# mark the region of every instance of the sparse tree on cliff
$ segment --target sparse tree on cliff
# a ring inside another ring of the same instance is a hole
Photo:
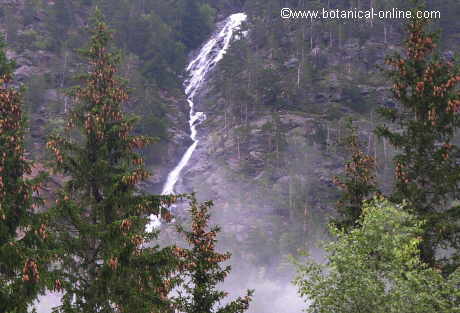
[[[212,202],[198,203],[193,195],[190,199],[190,210],[192,218],[192,224],[190,232],[182,227],[178,226],[178,232],[184,236],[191,249],[176,248],[175,253],[182,261],[182,274],[185,280],[182,286],[184,290],[178,294],[175,305],[180,312],[191,313],[240,313],[244,312],[248,309],[251,298],[253,292],[248,290],[246,296],[242,298],[240,297],[219,308],[218,305],[227,295],[225,291],[220,291],[216,288],[217,284],[223,282],[231,270],[230,265],[223,268],[219,264],[226,261],[232,256],[228,252],[223,254],[216,252],[215,247],[217,242],[216,237],[220,230],[218,226],[212,227],[208,226],[210,217],[209,210],[212,206]]]
[[[405,43],[405,56],[397,55],[388,58],[386,62],[391,68],[387,72],[393,83],[393,95],[400,104],[399,108],[384,108],[379,112],[389,123],[396,123],[398,130],[386,125],[377,128],[377,134],[390,142],[399,153],[394,158],[396,170],[396,184],[393,196],[394,201],[407,200],[414,212],[425,221],[421,252],[423,261],[435,267],[441,266],[445,271],[449,272],[459,265],[460,237],[460,210],[453,200],[459,199],[460,185],[460,166],[458,162],[459,148],[452,143],[456,131],[460,125],[460,95],[459,91],[460,75],[459,65],[442,59],[435,52],[437,35],[426,31],[428,20],[416,18],[415,11],[407,26],[408,38]],[[436,256],[436,251],[442,247],[452,248],[455,253],[450,259],[442,259]]]
[[[181,31],[182,37],[182,41],[188,48],[193,49],[198,48],[201,42],[211,31],[211,26],[213,22],[214,12],[211,7],[201,0],[184,0],[183,8],[182,27]]]
[[[43,178],[41,174],[32,180],[26,177],[32,173],[32,164],[25,158],[24,139],[26,123],[22,110],[22,90],[12,86],[15,64],[6,57],[4,41],[0,37],[0,312],[26,313],[29,306],[46,283],[48,262],[46,245],[48,236],[47,227],[40,214],[36,213],[36,208],[41,204],[37,195]]]
[[[82,86],[75,88],[71,94],[77,103],[70,114],[65,134],[52,136],[47,144],[54,156],[54,169],[67,177],[64,187],[59,192],[56,206],[51,211],[54,218],[53,228],[58,233],[60,275],[62,279],[56,282],[56,288],[64,293],[62,304],[56,312],[117,312],[132,313],[163,312],[169,309],[167,294],[176,285],[172,275],[177,269],[170,248],[161,249],[153,243],[158,234],[145,232],[149,214],[158,214],[160,207],[165,207],[175,201],[173,197],[146,195],[137,187],[138,183],[146,179],[149,175],[143,164],[143,160],[136,151],[153,140],[147,137],[131,135],[136,119],[123,113],[122,105],[129,97],[122,81],[116,74],[120,58],[119,54],[111,51],[112,35],[98,10],[95,16],[89,47],[81,52],[88,61],[88,74],[81,76]]]

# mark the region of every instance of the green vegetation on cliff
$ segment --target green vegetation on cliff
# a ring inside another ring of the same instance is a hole
[[[57,130],[49,139],[47,146],[53,156],[52,172],[63,176],[62,186],[53,191],[56,205],[47,205],[36,196],[45,188],[40,184],[46,174],[41,174],[32,179],[26,177],[32,174],[31,163],[25,159],[24,146],[25,120],[22,114],[20,90],[10,86],[15,65],[6,57],[2,41],[0,48],[0,220],[0,310],[6,313],[28,313],[39,294],[52,291],[62,294],[61,303],[52,311],[65,313],[122,312],[173,312],[173,305],[178,305],[187,312],[202,312],[204,305],[210,313],[215,303],[225,298],[227,293],[218,290],[216,284],[223,281],[229,269],[220,270],[219,263],[229,259],[230,254],[219,254],[214,250],[218,228],[207,229],[210,216],[208,212],[209,202],[199,207],[194,200],[190,202],[193,221],[191,233],[180,229],[192,245],[192,249],[180,249],[172,245],[160,248],[158,244],[158,231],[148,232],[149,215],[154,214],[169,222],[172,218],[167,209],[180,197],[152,195],[142,192],[137,185],[150,176],[138,151],[154,140],[150,137],[132,134],[137,118],[122,112],[128,97],[126,85],[118,75],[120,54],[112,49],[112,33],[103,19],[100,10],[95,10],[88,47],[79,51],[87,62],[87,72],[79,77],[81,85],[72,89],[69,95],[75,102],[67,115],[67,125],[64,130]],[[241,313],[248,309],[251,292],[246,298],[239,298],[218,310],[218,312]],[[171,292],[175,289],[192,291],[194,305],[189,306],[184,298],[172,298]],[[46,210],[39,214],[36,210]]]
[[[213,216],[223,227],[223,244],[237,256],[242,264],[257,267],[257,274],[279,278],[292,269],[283,267],[285,254],[297,254],[299,248],[313,249],[317,240],[329,237],[325,225],[331,217],[342,219],[333,233],[338,239],[329,262],[335,267],[330,273],[310,264],[301,268],[300,292],[310,296],[318,312],[341,306],[339,312],[391,310],[396,312],[453,311],[452,303],[458,306],[458,295],[452,288],[458,281],[455,270],[458,264],[458,120],[458,60],[453,56],[460,40],[458,32],[460,7],[457,0],[427,1],[429,10],[441,10],[441,19],[426,27],[442,27],[439,57],[429,55],[437,38],[416,23],[410,24],[414,32],[408,42],[408,57],[395,56],[384,65],[385,54],[402,53],[402,20],[283,20],[279,15],[281,7],[296,9],[346,8],[406,9],[408,1],[268,0],[80,0],[74,1],[12,0],[0,8],[0,27],[10,48],[6,52],[19,63],[14,80],[3,80],[3,91],[14,104],[5,101],[1,121],[19,117],[8,113],[20,107],[20,92],[24,94],[24,110],[30,117],[30,133],[20,115],[12,137],[6,121],[0,125],[8,131],[0,133],[0,158],[7,158],[4,185],[7,195],[1,198],[0,219],[0,301],[24,310],[43,287],[65,292],[63,312],[92,312],[101,308],[129,312],[170,311],[174,303],[184,311],[220,311],[212,305],[225,294],[214,287],[228,272],[219,265],[228,257],[213,250],[217,231],[206,232],[208,203],[192,202],[193,231],[179,230],[189,241],[191,250],[146,245],[147,241],[157,242],[157,234],[144,233],[147,216],[176,200],[144,193],[160,186],[187,143],[187,105],[182,87],[187,59],[215,29],[215,24],[234,11],[246,11],[249,17],[226,55],[196,96],[196,110],[205,111],[208,119],[199,126],[200,143],[177,190],[196,191],[200,199],[215,199],[216,212]],[[45,138],[53,134],[48,146],[54,153],[52,168],[66,177],[50,177],[63,185],[58,192],[50,191],[59,200],[43,221],[27,210],[36,206],[35,181],[24,178],[31,168],[25,157],[45,160]],[[88,39],[88,16],[97,7],[105,14],[107,25],[101,22],[92,37]],[[241,298],[220,312],[245,311],[249,298]],[[378,189],[396,204],[380,201],[362,205]],[[341,198],[332,177],[341,177],[342,200],[337,211],[334,204]],[[348,143],[347,119],[352,117],[357,128]],[[171,290],[184,287],[187,293],[171,302]],[[388,80],[374,65],[393,67]],[[82,55],[76,53],[89,39],[93,47]],[[361,284],[369,301],[358,299]],[[50,262],[59,269],[50,274],[45,270]],[[0,65],[9,64],[5,54],[0,54]],[[354,245],[354,240],[369,247],[365,251]],[[148,182],[147,168],[157,170]],[[152,134],[158,140],[144,147]],[[435,291],[430,295],[420,280]],[[398,247],[387,236],[396,235]],[[370,247],[380,235],[385,240]],[[48,254],[50,248],[57,248],[52,258]],[[28,87],[24,91],[16,87],[23,83]],[[81,78],[74,74],[90,72]],[[55,246],[44,246],[46,239]],[[364,267],[355,269],[356,261]]]

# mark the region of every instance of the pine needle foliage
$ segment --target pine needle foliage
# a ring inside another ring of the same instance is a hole
[[[368,200],[377,190],[375,178],[375,158],[364,153],[358,138],[357,129],[353,124],[352,120],[349,120],[347,126],[349,134],[344,140],[343,144],[350,155],[350,159],[345,164],[345,173],[340,177],[336,176],[333,181],[341,191],[341,197],[337,203],[336,207],[340,217],[335,222],[336,226],[345,230],[349,230],[355,226],[362,212],[362,205],[364,200]]]
[[[459,86],[460,80],[460,68],[458,63],[441,58],[435,51],[438,35],[427,30],[429,20],[416,18],[414,11],[407,26],[408,38],[405,43],[405,55],[397,55],[387,58],[386,62],[390,68],[386,72],[394,84],[392,89],[394,97],[401,105],[396,108],[382,108],[380,112],[383,118],[390,123],[377,128],[378,135],[389,140],[399,153],[394,157],[396,182],[393,199],[399,202],[406,198],[410,206],[419,217],[426,221],[422,244],[422,260],[434,267],[442,267],[448,272],[459,265],[460,237],[460,209],[452,201],[458,199],[460,178],[459,149],[453,142],[455,133],[459,126],[460,98]],[[458,253],[447,259],[435,255],[440,248],[451,248]]]
[[[248,309],[253,291],[248,290],[246,297],[239,297],[223,306],[219,306],[220,302],[228,295],[226,292],[218,290],[217,285],[223,282],[231,270],[231,266],[227,265],[223,269],[220,264],[230,259],[231,255],[229,252],[223,253],[217,252],[215,246],[217,242],[216,236],[220,231],[220,227],[209,225],[210,216],[209,211],[213,204],[210,200],[203,203],[198,203],[194,195],[189,197],[190,201],[190,211],[192,219],[191,230],[187,230],[181,226],[178,226],[178,232],[183,235],[191,248],[189,249],[175,248],[175,253],[181,260],[181,274],[184,280],[179,291],[179,295],[175,300],[175,306],[180,312],[191,313],[240,313],[244,312]]]
[[[88,74],[81,76],[82,84],[71,92],[76,104],[69,116],[67,128],[63,134],[52,135],[47,145],[54,156],[54,170],[66,176],[66,182],[58,195],[56,205],[51,212],[54,218],[53,229],[57,232],[60,280],[56,282],[56,289],[64,293],[62,304],[56,311],[69,313],[120,312],[132,313],[163,312],[169,309],[167,294],[174,286],[173,274],[176,270],[175,258],[169,248],[160,249],[154,242],[158,234],[145,232],[149,214],[158,214],[161,209],[175,202],[175,197],[148,195],[139,190],[138,184],[149,176],[138,150],[153,141],[150,137],[131,135],[136,119],[125,114],[121,107],[128,98],[128,92],[122,80],[117,75],[117,67],[120,62],[120,54],[111,50],[112,35],[99,11],[95,13],[89,46],[81,51],[88,63]]]
[[[0,38],[0,312],[27,312],[28,307],[45,285],[47,279],[48,253],[47,245],[49,235],[47,226],[41,214],[36,212],[41,203],[38,194],[45,175],[41,174],[34,178],[29,178],[32,172],[32,163],[26,159],[24,138],[26,125],[26,121],[22,109],[22,88],[13,87],[13,72],[16,64],[6,57],[5,46],[2,38]]]

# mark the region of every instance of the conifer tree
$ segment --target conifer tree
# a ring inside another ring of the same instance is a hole
[[[204,38],[210,33],[210,29],[206,22],[209,17],[204,14],[200,9],[203,4],[203,0],[185,0],[184,9],[183,8],[182,29],[181,31],[182,35],[182,42],[190,49],[194,49],[198,48]]]
[[[147,178],[149,174],[144,167],[142,157],[136,151],[152,141],[149,137],[131,135],[136,119],[128,116],[122,111],[122,105],[129,98],[123,82],[117,75],[117,66],[120,61],[120,54],[111,51],[110,44],[113,37],[98,10],[95,16],[89,47],[81,52],[88,61],[89,73],[81,77],[82,86],[76,87],[71,93],[76,103],[69,117],[68,124],[64,134],[51,136],[47,146],[54,154],[54,169],[68,178],[58,196],[57,204],[51,212],[54,219],[53,227],[57,234],[61,280],[56,283],[56,288],[64,293],[62,304],[56,312],[128,312],[163,312],[169,308],[167,294],[175,284],[173,273],[176,269],[174,256],[169,248],[161,249],[153,243],[158,233],[146,233],[149,214],[157,214],[161,207],[169,206],[176,199],[165,196],[146,195],[137,187],[138,183]]]
[[[386,62],[390,67],[387,72],[394,84],[393,89],[394,98],[401,104],[398,108],[384,108],[379,111],[388,122],[397,124],[398,130],[386,125],[377,128],[377,134],[386,139],[400,152],[394,158],[396,169],[396,183],[393,197],[396,202],[406,198],[417,215],[425,221],[421,252],[423,261],[431,266],[442,267],[449,272],[459,264],[460,238],[460,209],[451,201],[459,198],[460,166],[458,162],[459,148],[451,142],[459,125],[460,97],[458,87],[460,80],[459,65],[443,59],[435,52],[437,35],[426,30],[429,20],[417,18],[414,11],[407,26],[408,38],[405,43],[405,56],[397,55],[387,58]],[[441,247],[454,249],[456,253],[450,260],[437,257],[435,252]]]
[[[22,110],[22,90],[12,86],[15,63],[6,58],[4,40],[0,37],[0,312],[26,312],[29,305],[43,288],[47,278],[47,251],[46,247],[48,235],[47,225],[41,215],[35,212],[37,207],[41,204],[38,194],[44,175],[41,174],[32,179],[26,177],[31,175],[32,168],[31,162],[25,159],[24,142],[26,122]]]
[[[362,212],[363,201],[368,200],[377,189],[374,175],[375,169],[375,162],[374,158],[364,153],[360,145],[357,133],[357,128],[353,126],[352,121],[346,126],[350,132],[349,136],[344,139],[344,144],[351,157],[345,164],[345,174],[341,177],[335,177],[334,182],[342,192],[341,197],[337,204],[337,209],[340,216],[335,222],[337,226],[346,230],[350,230],[358,220]]]
[[[210,217],[209,210],[214,204],[210,201],[199,204],[193,195],[190,198],[190,211],[192,219],[191,231],[189,231],[178,225],[178,232],[184,236],[191,249],[184,249],[176,247],[174,253],[181,259],[182,275],[186,277],[182,285],[184,290],[179,292],[175,305],[180,312],[191,313],[240,313],[244,312],[248,309],[253,291],[248,290],[245,297],[240,297],[230,302],[224,306],[218,307],[219,302],[226,297],[227,293],[216,289],[217,284],[223,282],[231,269],[230,265],[223,268],[219,264],[226,261],[231,257],[230,253],[220,253],[215,250],[215,246],[217,242],[216,237],[220,230],[218,226],[210,227],[209,222]]]
[[[54,51],[58,52],[68,38],[67,34],[69,29],[73,23],[73,17],[71,13],[71,8],[73,5],[71,1],[60,0],[56,0],[50,10],[50,12],[47,16],[47,27],[52,37],[52,47]]]

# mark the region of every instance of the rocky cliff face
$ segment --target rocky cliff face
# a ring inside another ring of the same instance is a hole
[[[29,157],[40,163],[46,159],[46,138],[52,131],[58,131],[64,126],[66,115],[73,105],[72,100],[66,96],[66,89],[78,83],[73,78],[83,70],[81,61],[73,49],[55,51],[46,45],[51,35],[49,28],[49,18],[55,8],[55,1],[43,1],[35,3],[34,12],[29,21],[25,19],[30,1],[24,0],[12,0],[1,3],[0,32],[4,34],[8,45],[7,56],[17,62],[15,77],[16,85],[25,85],[24,100],[24,105],[27,112],[30,131],[28,142]],[[187,121],[188,117],[188,105],[181,90],[163,89],[156,94],[157,102],[161,102],[166,109],[167,132],[164,138],[150,150],[145,151],[148,160],[150,155],[156,155],[156,160],[150,162],[153,175],[145,184],[144,188],[154,192],[160,192],[162,185],[169,170],[174,167],[185,150],[190,141],[188,133]],[[126,105],[126,111],[140,116],[141,123],[147,116],[139,104],[141,97],[146,91],[141,84],[135,86],[132,82],[139,81],[138,73],[144,66],[136,57],[129,55],[124,57],[120,72],[122,76],[128,78],[130,87],[134,89],[130,100]],[[73,12],[72,18],[78,25],[80,31],[86,27],[89,13],[89,7],[81,6]],[[152,134],[146,131],[150,135],[156,136],[159,134]]]
[[[339,78],[342,74],[335,69],[337,65],[354,59],[367,60],[370,64],[396,48],[370,49],[376,43],[369,43],[367,47],[360,46],[351,41],[339,52],[333,49],[321,51],[325,69],[320,84],[327,87],[312,91],[307,95],[322,109],[316,113],[285,109],[274,110],[270,107],[262,105],[253,107],[247,112],[241,112],[244,121],[239,123],[231,112],[247,110],[245,103],[237,102],[230,103],[222,94],[217,77],[222,74],[222,68],[218,66],[197,98],[196,106],[207,114],[207,121],[198,127],[200,143],[176,188],[178,192],[196,192],[199,198],[215,200],[216,220],[225,230],[229,239],[243,251],[257,251],[254,255],[247,257],[258,259],[252,261],[264,263],[261,251],[278,251],[279,255],[294,253],[299,246],[311,245],[318,239],[324,236],[324,228],[318,225],[325,225],[328,218],[334,214],[333,207],[338,194],[331,179],[342,172],[345,155],[338,143],[344,131],[344,116],[348,114],[356,117],[361,128],[361,138],[366,141],[369,150],[379,156],[382,146],[372,134],[371,114],[358,114],[344,104],[349,100],[345,94]],[[372,94],[376,102],[382,104],[391,102],[387,87],[372,85],[358,85],[356,97],[366,97]],[[285,67],[296,67],[297,59],[286,55]],[[331,118],[331,114],[340,114],[339,118]],[[266,51],[260,51],[262,59]],[[340,113],[335,112],[337,106]]]
[[[248,26],[248,36],[233,47],[221,64],[214,70],[195,100],[197,110],[205,112],[208,120],[198,127],[199,144],[176,187],[176,192],[196,192],[200,200],[215,200],[213,218],[225,231],[219,243],[233,253],[244,274],[257,269],[253,276],[282,276],[284,256],[304,247],[312,248],[317,241],[327,236],[324,225],[333,213],[338,193],[332,182],[333,177],[341,173],[347,155],[339,142],[345,135],[345,119],[353,117],[360,129],[360,138],[366,151],[377,158],[379,180],[384,188],[390,188],[392,179],[391,158],[393,152],[387,143],[376,138],[372,132],[378,120],[375,110],[378,106],[396,106],[389,92],[388,84],[375,65],[382,65],[385,55],[400,51],[402,27],[385,30],[385,39],[380,28],[374,32],[379,34],[366,39],[351,31],[344,37],[342,25],[327,26],[335,31],[322,31],[318,25],[301,27],[283,26],[281,35],[258,26],[258,21],[267,17],[253,17]],[[7,42],[12,43],[7,54],[18,62],[15,79],[27,86],[25,101],[29,116],[31,135],[28,142],[30,157],[40,161],[46,159],[45,144],[48,134],[63,127],[66,113],[73,103],[65,97],[64,89],[77,83],[71,77],[81,70],[81,62],[70,48],[66,52],[49,50],[50,31],[45,25],[55,1],[37,1],[43,5],[24,23],[26,0],[2,1],[2,7],[7,9],[0,20],[0,31],[8,34]],[[151,97],[164,104],[167,123],[166,135],[159,144],[145,152],[146,157],[157,157],[150,163],[153,176],[142,188],[159,194],[167,176],[190,144],[188,121],[188,106],[183,90],[160,89],[156,94],[147,94],[148,86],[143,82],[138,84],[126,109],[139,115],[146,122],[143,101]],[[146,65],[135,56],[125,55],[121,72],[131,82],[140,81],[139,74]],[[89,12],[79,6],[72,17],[79,29],[85,26]],[[451,58],[459,37],[443,50],[444,57]],[[62,177],[53,179],[47,200],[52,201],[52,190],[62,181]],[[235,9],[232,5],[219,12],[218,18],[222,19]],[[156,136],[155,130],[145,128],[137,130]]]
[[[253,25],[249,24],[249,36],[240,44],[235,44],[227,57],[228,63],[237,68],[230,82],[225,79],[232,72],[226,63],[218,65],[197,97],[195,103],[198,110],[206,112],[207,120],[198,129],[200,142],[176,187],[177,192],[196,192],[200,199],[215,201],[215,220],[223,227],[226,237],[225,246],[232,246],[250,262],[262,266],[279,266],[283,255],[296,252],[299,247],[313,247],[318,239],[326,237],[325,226],[333,214],[338,192],[332,181],[333,177],[342,173],[347,153],[340,143],[346,134],[345,121],[350,117],[354,119],[365,151],[377,159],[378,180],[383,191],[389,190],[393,181],[391,159],[394,152],[387,142],[378,139],[372,131],[379,122],[376,110],[379,106],[397,106],[391,96],[386,78],[376,66],[382,66],[385,56],[402,52],[400,29],[394,29],[384,41],[377,36],[364,41],[351,35],[338,46],[319,45],[306,51],[307,57],[301,60],[297,49],[285,49],[283,54],[268,46],[258,46],[251,33]],[[251,78],[251,63],[240,59],[255,59],[264,70],[272,70],[278,75],[272,84],[279,84],[282,104],[277,107],[269,104],[263,93],[252,97],[238,95],[247,92],[256,94],[262,91],[245,87],[256,83]],[[296,39],[295,34],[287,32],[283,44],[290,47]],[[312,71],[308,79],[299,80],[299,71]],[[300,88],[301,99],[290,96]],[[443,56],[448,58],[454,52],[445,49]],[[244,49],[252,51],[248,57]]]
[[[251,262],[262,265],[279,263],[281,255],[294,252],[299,247],[310,245],[324,234],[325,221],[332,215],[337,192],[332,183],[333,176],[341,173],[346,155],[338,143],[344,136],[344,120],[350,116],[357,120],[365,150],[377,158],[380,181],[387,187],[391,185],[391,150],[387,143],[378,140],[371,132],[378,120],[375,110],[379,105],[394,106],[385,78],[374,66],[383,64],[384,56],[401,50],[401,27],[385,29],[385,37],[377,35],[366,39],[350,31],[344,36],[342,27],[333,32],[322,29],[317,25],[297,27],[287,24],[282,27],[283,34],[273,34],[258,26],[260,19],[250,18],[248,36],[233,47],[222,64],[217,67],[195,99],[197,110],[205,112],[208,118],[198,129],[199,145],[176,188],[178,192],[196,192],[199,198],[216,202],[215,219],[224,227],[226,244],[238,246]],[[19,63],[15,78],[29,87],[25,100],[30,114],[31,137],[28,144],[31,157],[40,160],[45,158],[44,149],[46,137],[50,132],[62,128],[66,112],[73,103],[65,97],[64,89],[75,84],[71,77],[81,69],[81,62],[73,52],[54,52],[46,47],[50,34],[45,23],[55,2],[41,1],[43,5],[24,24],[22,16],[27,7],[26,0],[4,2],[16,19],[4,15],[0,22],[0,30],[17,37],[7,54]],[[188,106],[183,91],[163,89],[152,95],[145,95],[146,85],[139,83],[126,110],[144,116],[144,99],[154,98],[166,106],[167,134],[160,144],[145,152],[146,157],[160,155],[151,166],[154,175],[144,188],[159,193],[169,171],[175,166],[190,143],[188,123]],[[134,83],[145,65],[136,56],[126,55],[121,74]],[[81,5],[74,13],[73,19],[79,27],[85,26],[88,13]],[[155,131],[144,128],[147,134],[156,135]],[[446,50],[445,57],[452,56],[452,51]],[[314,36],[308,36],[314,29]]]

